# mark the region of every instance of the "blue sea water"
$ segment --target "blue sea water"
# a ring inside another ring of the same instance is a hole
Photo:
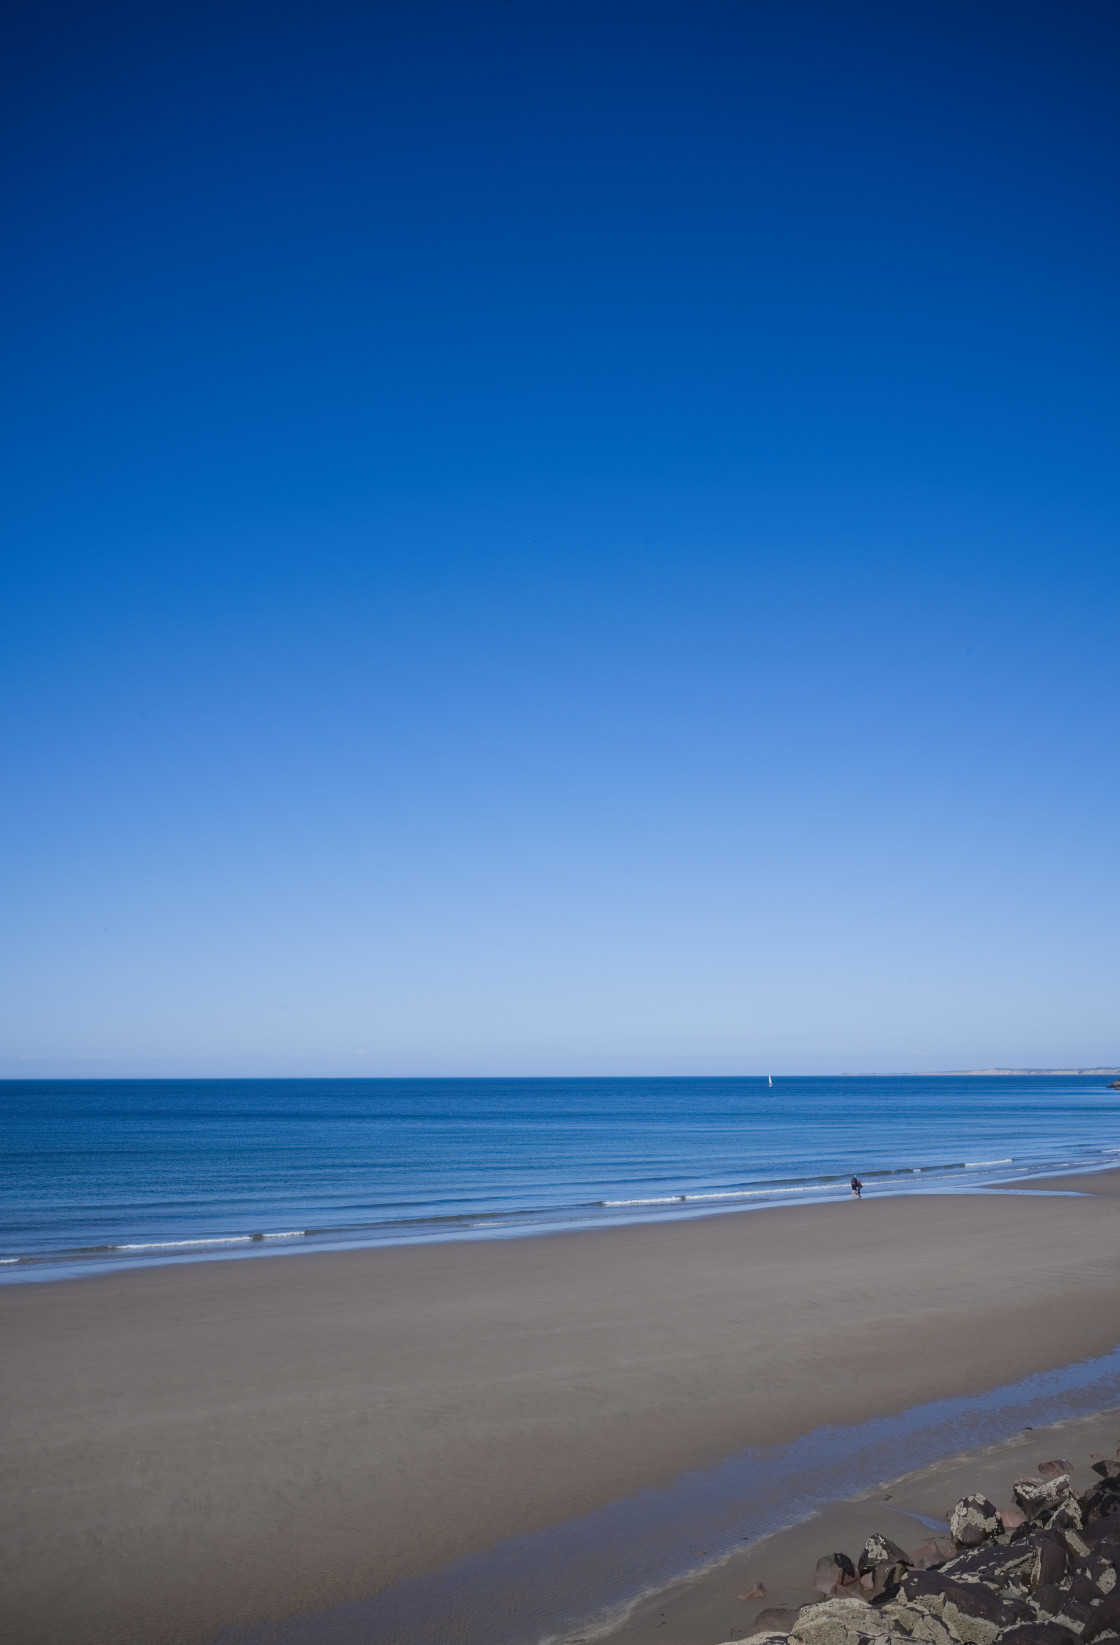
[[[1120,1162],[1120,1095],[1103,1075],[1049,1076],[877,1076],[749,1078],[1,1081],[0,1279],[7,1282],[91,1273],[134,1263],[173,1262],[391,1243],[513,1235],[841,1198],[854,1171],[863,1177],[866,1195],[977,1190],[991,1183],[1061,1169],[1084,1170]]]

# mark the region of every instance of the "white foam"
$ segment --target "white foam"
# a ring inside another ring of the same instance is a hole
[[[993,1166],[1014,1163],[1012,1158],[975,1162],[966,1162],[965,1168],[969,1169]]]
[[[819,1193],[837,1189],[841,1184],[809,1184],[795,1187],[775,1187],[746,1190],[682,1194],[656,1198],[607,1201],[599,1202],[605,1207],[616,1207],[697,1202],[715,1200],[738,1199],[753,1197],[771,1197],[778,1194]]]
[[[606,1201],[600,1202],[603,1206],[617,1207],[637,1205],[647,1205],[679,1203],[687,1196],[679,1195],[672,1195],[655,1198],[646,1198]]]
[[[259,1243],[264,1240],[275,1240],[305,1237],[306,1229],[257,1234],[205,1237],[169,1241],[126,1243],[112,1245],[111,1250],[123,1251],[154,1250],[188,1248],[239,1243]]]

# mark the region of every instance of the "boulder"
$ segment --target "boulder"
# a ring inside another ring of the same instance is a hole
[[[1032,1595],[1033,1602],[1039,1610],[1051,1616],[1055,1616],[1062,1608],[1064,1603],[1068,1596],[1066,1592],[1057,1582],[1038,1585]]]
[[[1082,1515],[1082,1523],[1083,1529],[1091,1523],[1110,1517],[1115,1517],[1120,1509],[1120,1501],[1112,1488],[1116,1482],[1109,1480],[1104,1486],[1089,1490],[1079,1499]]]
[[[1063,1459],[1059,1459],[1038,1464],[1038,1477],[1044,1481],[1063,1475],[1070,1475],[1073,1471],[1073,1464]]]
[[[1074,1631],[1052,1621],[1023,1624],[1011,1629],[1001,1635],[1000,1645],[1076,1645],[1078,1636]]]
[[[858,1575],[849,1557],[841,1552],[823,1556],[817,1561],[815,1574],[814,1587],[823,1595],[830,1596],[836,1593],[838,1589],[847,1584],[855,1584],[858,1580]]]
[[[934,1609],[944,1616],[948,1604],[964,1615],[985,1620],[995,1625],[997,1631],[1031,1618],[1033,1613],[1024,1602],[1005,1598],[979,1581],[959,1582],[939,1571],[911,1571],[907,1572],[901,1586],[901,1591],[906,1600]]]
[[[1082,1631],[1082,1641],[1087,1645],[1099,1635],[1110,1632],[1120,1632],[1120,1589],[1114,1587],[1111,1593],[1104,1598],[1094,1610],[1092,1617]]]
[[[1086,1557],[1092,1552],[1090,1545],[1083,1535],[1083,1528],[1061,1527],[1054,1532],[1062,1544],[1067,1550],[1073,1563],[1077,1562]]]
[[[1073,1573],[1071,1591],[1074,1598],[1087,1602],[1098,1601],[1114,1588],[1116,1583],[1116,1573],[1112,1564],[1097,1556],[1093,1556],[1077,1565]]]
[[[1013,1487],[1013,1495],[1016,1503],[1030,1521],[1036,1522],[1064,1507],[1072,1500],[1076,1500],[1068,1474],[1063,1473],[1044,1480],[1039,1478],[1027,1478],[1016,1481]]]
[[[889,1606],[893,1637],[897,1637],[897,1630],[908,1631],[912,1640],[926,1641],[930,1645],[994,1645],[1000,1631],[998,1622],[963,1611],[945,1594],[932,1595],[901,1607],[896,1601]]]
[[[1035,1550],[1033,1562],[1027,1571],[1027,1584],[1031,1589],[1063,1582],[1067,1574],[1069,1562],[1067,1550],[1061,1539],[1053,1533],[1047,1532],[1032,1538]]]
[[[997,1543],[989,1543],[977,1550],[956,1554],[942,1565],[943,1574],[956,1580],[969,1579],[993,1583],[997,1588],[1013,1584],[1027,1586],[1037,1558],[1037,1548],[1023,1543],[1005,1545]]]
[[[1115,1560],[1102,1553],[1091,1554],[1075,1567],[1074,1578],[1075,1591],[1078,1580],[1084,1580],[1090,1583],[1095,1590],[1088,1598],[1101,1598],[1112,1592],[1117,1583],[1117,1572]]]
[[[790,1645],[862,1645],[869,1635],[880,1636],[885,1642],[888,1637],[886,1628],[865,1601],[851,1598],[835,1598],[802,1608],[789,1636]]]
[[[876,1534],[869,1538],[859,1556],[857,1563],[857,1569],[860,1575],[874,1571],[877,1566],[884,1563],[909,1565],[914,1563],[909,1554],[896,1543],[881,1534]]]
[[[1082,1541],[1092,1548],[1100,1548],[1106,1545],[1120,1546],[1120,1501],[1115,1501],[1109,1511],[1086,1517],[1079,1535]]]
[[[871,1591],[873,1599],[893,1597],[899,1590],[903,1579],[909,1567],[909,1562],[887,1560],[878,1564],[872,1574]]]
[[[1043,1516],[1039,1522],[1043,1527],[1060,1531],[1073,1530],[1080,1531],[1084,1523],[1080,1503],[1076,1497],[1071,1496],[1050,1513]]]
[[[894,1641],[904,1638],[927,1645],[959,1645],[940,1617],[923,1607],[892,1602],[882,1610],[881,1615],[890,1628],[890,1638]]]
[[[1056,1620],[1079,1631],[1094,1617],[1095,1611],[1092,1605],[1067,1593],[1059,1612],[1056,1616]]]
[[[980,1494],[974,1494],[957,1501],[949,1516],[950,1530],[954,1542],[965,1547],[973,1547],[1002,1532],[1003,1526],[999,1513],[993,1504]]]

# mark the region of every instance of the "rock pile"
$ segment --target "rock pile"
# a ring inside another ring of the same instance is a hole
[[[950,1537],[935,1537],[910,1554],[886,1536],[871,1536],[855,1562],[843,1552],[825,1556],[817,1563],[816,1588],[823,1598],[796,1611],[764,1610],[757,1618],[750,1645],[996,1645],[1087,1645],[1120,1632],[1120,1461],[1101,1460],[1093,1464],[1101,1482],[1079,1496],[1070,1482],[1070,1465],[1062,1460],[1040,1466],[1038,1476],[1014,1482],[1014,1508],[999,1510],[980,1494],[961,1499],[948,1516]]]

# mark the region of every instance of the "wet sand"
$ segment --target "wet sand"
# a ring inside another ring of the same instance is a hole
[[[364,1597],[519,1532],[545,1527],[754,1445],[775,1445],[828,1422],[855,1422],[949,1395],[974,1392],[1111,1349],[1120,1339],[1120,1208],[1111,1197],[1053,1198],[1025,1195],[909,1197],[730,1214],[686,1222],[516,1240],[207,1263],[3,1290],[3,1536],[8,1574],[2,1621],[24,1645],[201,1645],[230,1623],[276,1618]]]
[[[885,1488],[858,1499],[838,1503],[802,1524],[761,1540],[702,1575],[673,1585],[638,1605],[619,1626],[595,1635],[594,1645],[708,1645],[749,1636],[760,1613],[767,1607],[798,1607],[821,1598],[812,1586],[817,1558],[840,1550],[855,1560],[868,1537],[880,1532],[911,1551],[937,1533],[921,1520],[940,1521],[940,1535],[947,1537],[946,1512],[959,1497],[979,1489],[999,1507],[1012,1506],[1012,1480],[1035,1473],[1045,1461],[1061,1459],[1074,1463],[1072,1477],[1079,1492],[1100,1481],[1090,1470],[1093,1452],[1115,1455],[1120,1442],[1119,1410],[1029,1431],[1011,1441],[954,1457],[885,1484]],[[765,1596],[745,1598],[760,1583],[765,1589]]]
[[[1048,1192],[1063,1191],[1074,1191],[1097,1196],[1120,1197],[1120,1168],[1099,1172],[1080,1174],[1076,1173],[1044,1177],[1032,1181],[994,1185],[1000,1188]]]

